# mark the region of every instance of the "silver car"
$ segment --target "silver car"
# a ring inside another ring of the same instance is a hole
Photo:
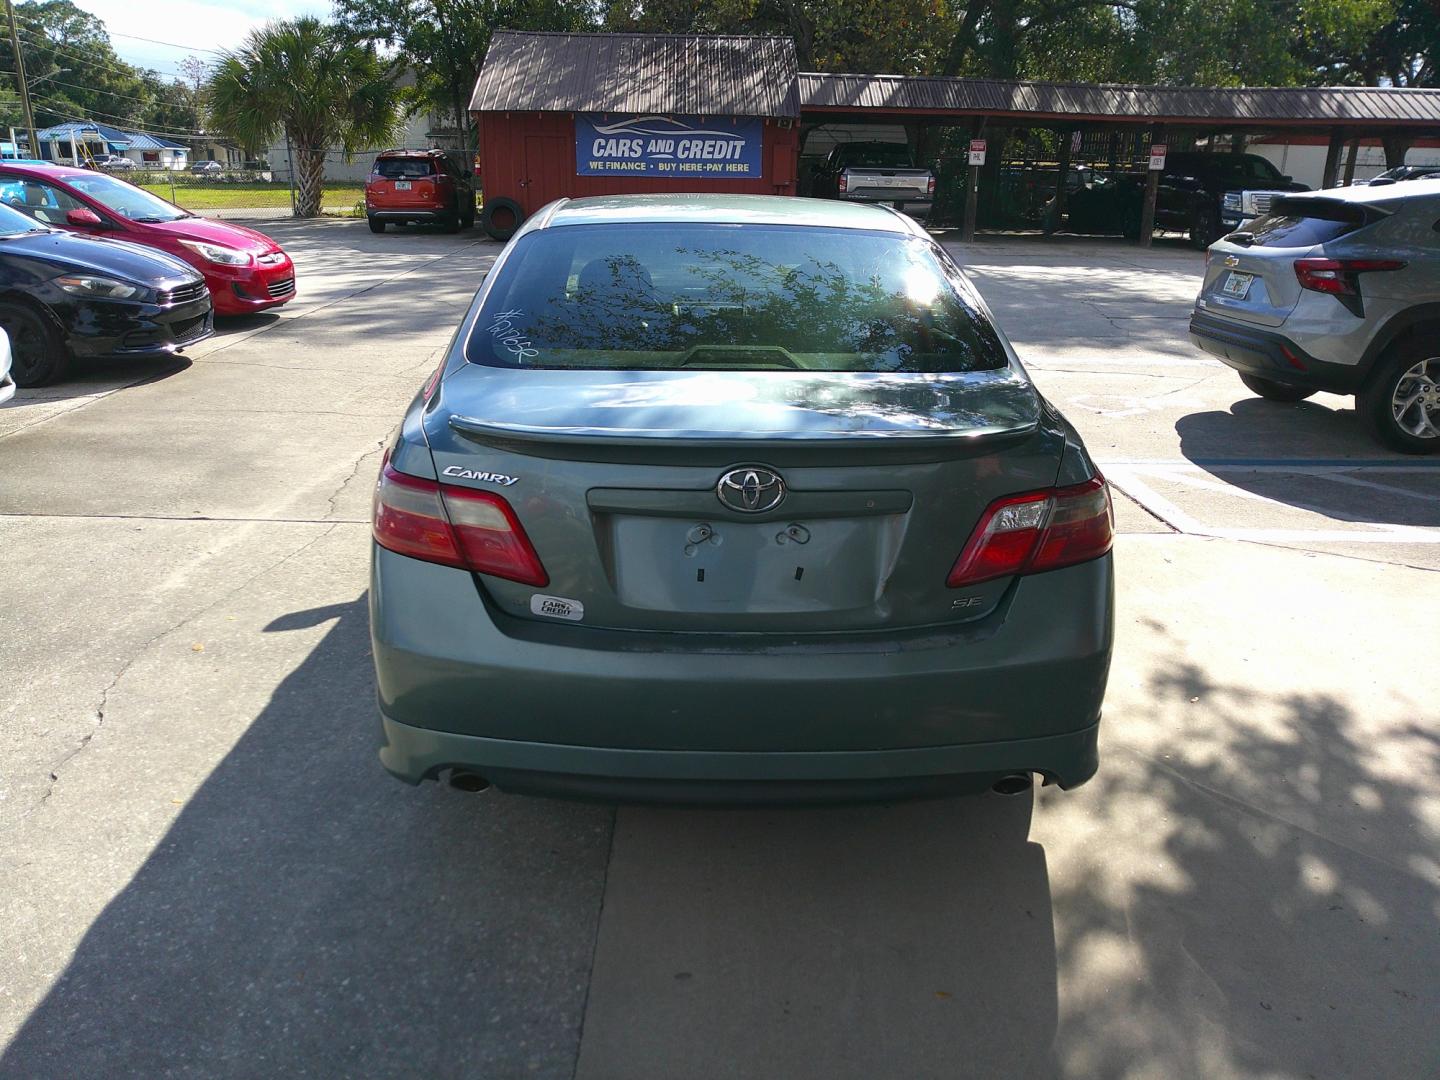
[[[1267,400],[1297,402],[1319,391],[1355,395],[1360,419],[1383,444],[1405,453],[1440,453],[1440,209],[1440,181],[1416,180],[1402,185],[1354,187],[1291,195],[1275,200],[1269,213],[1215,243],[1208,251],[1205,279],[1189,324],[1192,342],[1237,370],[1246,386]]]

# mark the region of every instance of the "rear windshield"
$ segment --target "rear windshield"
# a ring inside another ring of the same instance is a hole
[[[552,227],[523,236],[494,279],[466,348],[467,360],[492,366],[544,368],[810,370],[886,372],[961,372],[1004,368],[1008,360],[996,334],[976,305],[968,285],[919,237],[859,230],[767,225],[621,223]]]
[[[376,161],[374,171],[384,179],[411,179],[431,176],[435,171],[433,161],[427,158],[383,158]]]
[[[1277,200],[1269,214],[1257,219],[1240,232],[1251,237],[1253,246],[1308,247],[1329,242],[1360,228],[1367,220],[1364,210],[1359,206],[1313,200],[1292,200]]]
[[[869,166],[899,168],[909,167],[912,160],[908,144],[876,144],[871,146],[848,148],[842,155],[842,159],[845,164],[855,167]]]

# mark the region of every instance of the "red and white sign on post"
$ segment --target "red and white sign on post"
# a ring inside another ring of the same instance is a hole
[[[968,159],[969,166],[981,166],[985,164],[986,144],[986,140],[982,139],[972,139],[969,144]]]
[[[1149,171],[1163,171],[1165,167],[1166,156],[1168,148],[1166,144],[1151,144],[1149,151]]]

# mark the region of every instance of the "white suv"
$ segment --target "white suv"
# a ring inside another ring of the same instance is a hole
[[[1208,251],[1205,279],[1189,324],[1192,342],[1239,371],[1244,384],[1266,399],[1294,402],[1320,391],[1356,395],[1358,413],[1379,441],[1406,453],[1440,453],[1440,182],[1440,178],[1391,186],[1355,187],[1289,195],[1276,199],[1269,213],[1216,242]]]

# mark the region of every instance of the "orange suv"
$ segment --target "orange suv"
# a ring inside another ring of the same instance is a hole
[[[471,227],[475,218],[473,175],[463,154],[439,149],[391,149],[378,154],[366,183],[365,196],[367,219],[372,232],[382,233],[388,223],[427,222],[439,223],[448,233]]]

